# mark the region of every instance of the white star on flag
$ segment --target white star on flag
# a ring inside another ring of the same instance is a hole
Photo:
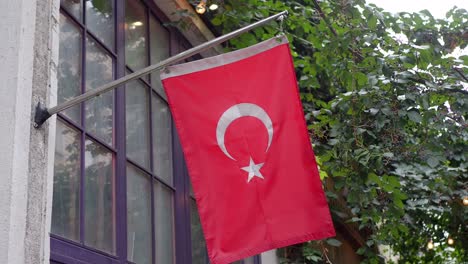
[[[248,166],[240,168],[243,170],[249,173],[248,176],[248,180],[246,181],[250,182],[253,178],[254,177],[258,177],[264,179],[263,175],[261,174],[260,169],[264,164],[264,163],[255,164],[251,156],[250,158],[250,162]]]

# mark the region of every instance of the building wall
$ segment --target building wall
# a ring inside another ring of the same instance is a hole
[[[24,8],[32,1],[23,0],[17,1],[10,1],[2,0],[0,14],[4,22],[0,26],[0,31],[6,39],[0,42],[0,77],[2,81],[0,92],[0,123],[2,127],[0,131],[0,173],[2,181],[0,185],[0,258],[9,263],[21,263],[24,258],[24,244],[27,195],[28,162],[30,106],[32,83],[32,55],[34,38],[35,8],[28,9]]]
[[[49,238],[52,203],[53,173],[53,167],[55,144],[55,117],[51,117],[40,129],[33,128],[30,121],[30,136],[28,188],[25,248],[25,263],[31,264],[42,263],[49,263]],[[59,40],[59,31],[58,24],[60,0],[41,0],[36,2],[36,10],[33,63],[33,81],[31,107],[31,114],[33,119],[36,107],[39,102],[44,106],[56,106],[57,77],[56,76],[58,60]]]
[[[34,39],[35,13],[34,5],[29,9],[25,8],[31,1],[24,0],[14,1],[2,0],[0,12],[3,22],[0,26],[0,33],[3,38],[0,44],[0,78],[2,82],[0,90],[0,122],[1,126],[0,135],[0,175],[2,183],[0,187],[0,258],[7,263],[22,263],[24,259],[24,252],[27,198],[28,161],[29,139],[30,102],[32,86],[32,55]]]
[[[3,38],[0,44],[0,78],[3,82],[0,86],[0,155],[0,175],[1,179],[0,190],[0,257],[3,263],[48,263],[48,218],[50,214],[51,186],[52,178],[50,162],[51,154],[49,141],[53,142],[47,133],[54,124],[53,119],[39,130],[33,129],[31,120],[34,114],[34,103],[38,101],[55,104],[51,99],[51,91],[56,91],[56,85],[51,77],[51,66],[56,62],[51,55],[58,52],[58,46],[52,37],[56,33],[51,30],[54,23],[51,10],[58,5],[59,0],[15,0],[0,0],[0,15],[3,21],[0,27],[0,33]]]

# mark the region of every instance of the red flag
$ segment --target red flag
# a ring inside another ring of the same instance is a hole
[[[211,264],[228,263],[272,249],[302,242],[334,236],[335,233],[307,131],[287,39],[283,35],[244,49],[197,61],[169,67],[161,75],[170,106],[181,141],[196,199]]]

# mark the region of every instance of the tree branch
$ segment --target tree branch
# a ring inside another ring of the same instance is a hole
[[[338,35],[336,31],[332,26],[330,22],[321,8],[318,3],[317,0],[313,0],[314,5],[318,12],[320,16],[325,22],[327,26],[336,38]],[[356,57],[358,61],[362,61],[364,59],[362,55],[357,51],[350,47],[348,47],[348,50]]]
[[[332,32],[336,37],[338,35],[336,31],[331,25],[331,24],[321,8],[318,3],[317,0],[313,0],[314,5],[317,10],[319,13],[319,14],[326,23],[328,27]]]
[[[459,68],[453,67],[453,69],[466,81],[464,82],[468,82],[468,79]]]

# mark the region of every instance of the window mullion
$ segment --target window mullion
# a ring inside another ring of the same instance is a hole
[[[115,145],[117,150],[116,157],[116,222],[117,226],[116,235],[116,250],[121,264],[127,263],[127,217],[126,170],[126,142],[125,119],[125,86],[120,86],[115,91],[115,137]],[[123,77],[125,74],[125,3],[122,1],[116,1],[114,6],[115,26],[116,31],[115,38],[115,49],[117,56],[115,64],[115,69],[116,79]]]
[[[84,245],[85,241],[85,189],[85,143],[86,139],[85,114],[85,104],[83,101],[80,105],[80,123],[82,129],[81,134],[81,139],[80,144],[81,148],[80,155],[80,197],[79,201],[80,205],[80,243]],[[82,33],[81,46],[81,94],[85,93],[86,89],[86,43],[87,35],[86,29],[85,0],[83,0],[81,4],[82,4],[82,22],[85,28],[81,28]]]
[[[188,200],[187,193],[185,189],[185,183],[184,166],[183,155],[180,143],[174,123],[173,121],[171,130],[172,136],[172,144],[173,150],[172,154],[173,162],[172,166],[175,191],[174,199],[175,209],[174,207],[175,227],[175,246],[176,264],[191,264],[190,251],[190,243],[189,230],[190,222],[188,218],[189,214],[188,209]],[[170,55],[174,55],[178,52],[177,47],[178,40],[174,31],[170,29]]]
[[[149,118],[149,142],[150,146],[149,150],[150,158],[151,185],[151,225],[152,257],[152,263],[156,263],[155,248],[156,250],[155,227],[155,215],[156,213],[154,199],[155,195],[154,194],[154,186],[155,180],[153,176],[154,170],[154,162],[153,155],[154,157],[153,149],[154,151],[153,142],[153,131],[152,104],[154,103],[152,99],[152,88],[150,84],[149,87],[144,87],[149,91],[148,95],[149,105],[149,114],[147,118]],[[146,15],[145,19],[146,29],[146,36],[147,44],[146,48],[147,52],[146,51],[147,60],[149,63],[150,53],[150,33],[149,14],[149,10],[150,9],[146,8]],[[151,80],[149,77],[148,81],[151,85]]]
[[[183,156],[178,136],[173,126],[172,132],[173,150],[173,160],[174,184],[176,191],[174,196],[175,212],[175,242],[176,264],[187,264],[191,263],[191,258],[188,257],[191,255],[190,248],[190,230],[189,211],[188,213],[189,206],[187,192],[185,189],[185,180],[186,180],[184,171]]]

